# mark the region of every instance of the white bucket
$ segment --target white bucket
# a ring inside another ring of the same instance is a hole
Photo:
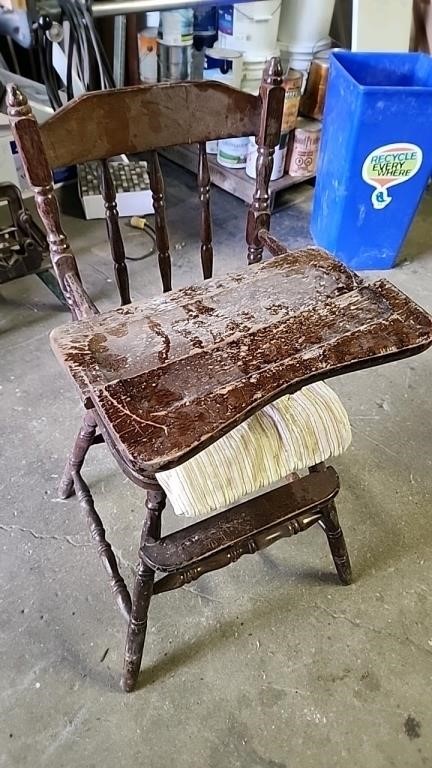
[[[283,0],[280,16],[278,39],[285,44],[297,46],[306,50],[311,47],[319,40],[328,36],[336,0]]]
[[[284,174],[284,170],[287,150],[287,135],[284,135],[279,146],[275,148],[273,169],[271,176],[271,181],[281,178]],[[246,174],[252,178],[256,178],[257,143],[256,142],[255,137],[250,137],[249,141],[246,168]]]
[[[290,68],[303,72],[305,76],[303,79],[303,90],[305,85],[311,62],[314,56],[318,53],[331,47],[331,40],[328,36],[308,45],[299,45],[289,44],[279,41],[280,53],[281,60],[284,71]]]
[[[261,83],[264,69],[267,62],[271,57],[279,55],[279,50],[270,50],[261,57],[253,56],[244,53],[243,60],[243,73],[241,85],[241,89],[257,96]]]
[[[223,139],[219,139],[218,144],[218,149],[217,160],[220,165],[231,168],[245,168],[246,166],[248,147],[249,141],[249,137],[238,137],[240,138]]]
[[[276,44],[282,0],[259,0],[255,2],[248,2],[235,5],[226,5],[219,8],[218,27],[218,46],[253,53],[259,57],[262,52],[274,48]]]
[[[207,141],[206,144],[206,148],[207,154],[212,154],[217,155],[218,151],[218,140],[213,140],[211,141]]]
[[[243,55],[240,51],[229,50],[222,48],[212,48],[206,50],[204,64],[203,78],[207,80],[214,80],[225,83],[236,88],[240,88],[242,79],[243,65]]]
[[[192,43],[193,37],[193,26],[194,16],[192,8],[185,8],[185,9],[162,11],[160,15],[161,21],[161,39],[165,45],[187,45]]]

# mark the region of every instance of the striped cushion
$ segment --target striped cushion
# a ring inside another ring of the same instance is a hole
[[[176,514],[180,515],[195,516],[213,512],[235,504],[243,497],[256,494],[276,482],[284,479],[291,473],[304,469],[345,451],[351,440],[351,430],[347,414],[338,396],[323,382],[318,382],[304,388],[292,395],[285,396],[264,408],[199,454],[178,467],[157,474],[158,481],[167,494]]]

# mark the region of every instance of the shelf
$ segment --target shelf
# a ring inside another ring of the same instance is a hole
[[[218,163],[215,155],[208,154],[208,161],[211,179],[212,183],[248,203],[252,201],[253,194],[255,190],[255,179],[250,178],[243,169],[226,168]],[[161,155],[192,172],[196,173],[198,160],[198,148],[194,145],[181,145],[174,148],[167,148],[159,151]],[[270,207],[272,211],[279,206],[281,192],[295,185],[315,179],[314,174],[302,177],[293,177],[286,175],[270,183]]]

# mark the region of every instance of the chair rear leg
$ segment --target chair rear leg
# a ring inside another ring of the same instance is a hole
[[[335,503],[332,501],[322,511],[322,518],[319,522],[326,535],[337,573],[342,584],[347,585],[352,584],[352,571],[348,552],[342,530],[340,526]]]
[[[86,410],[83,418],[83,422],[74,444],[71,454],[68,459],[60,482],[58,491],[61,499],[67,499],[74,493],[74,482],[72,472],[80,472],[87,453],[95,437],[97,426],[94,416],[91,411]]]
[[[123,670],[121,685],[124,691],[129,692],[134,690],[139,675],[147,627],[147,619],[149,606],[152,595],[155,572],[141,559],[141,548],[148,537],[156,540],[160,538],[161,532],[161,514],[166,504],[166,493],[159,487],[157,490],[147,492],[147,498],[146,502],[147,514],[144,523],[141,537],[140,560],[135,580],[132,601],[132,608],[127,633]]]

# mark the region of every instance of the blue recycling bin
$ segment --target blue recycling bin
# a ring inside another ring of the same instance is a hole
[[[404,53],[367,53],[335,52],[331,57],[330,68],[311,224],[311,233],[316,244],[325,248],[353,269],[386,269],[393,266],[431,174],[432,162],[432,58],[426,54]]]

